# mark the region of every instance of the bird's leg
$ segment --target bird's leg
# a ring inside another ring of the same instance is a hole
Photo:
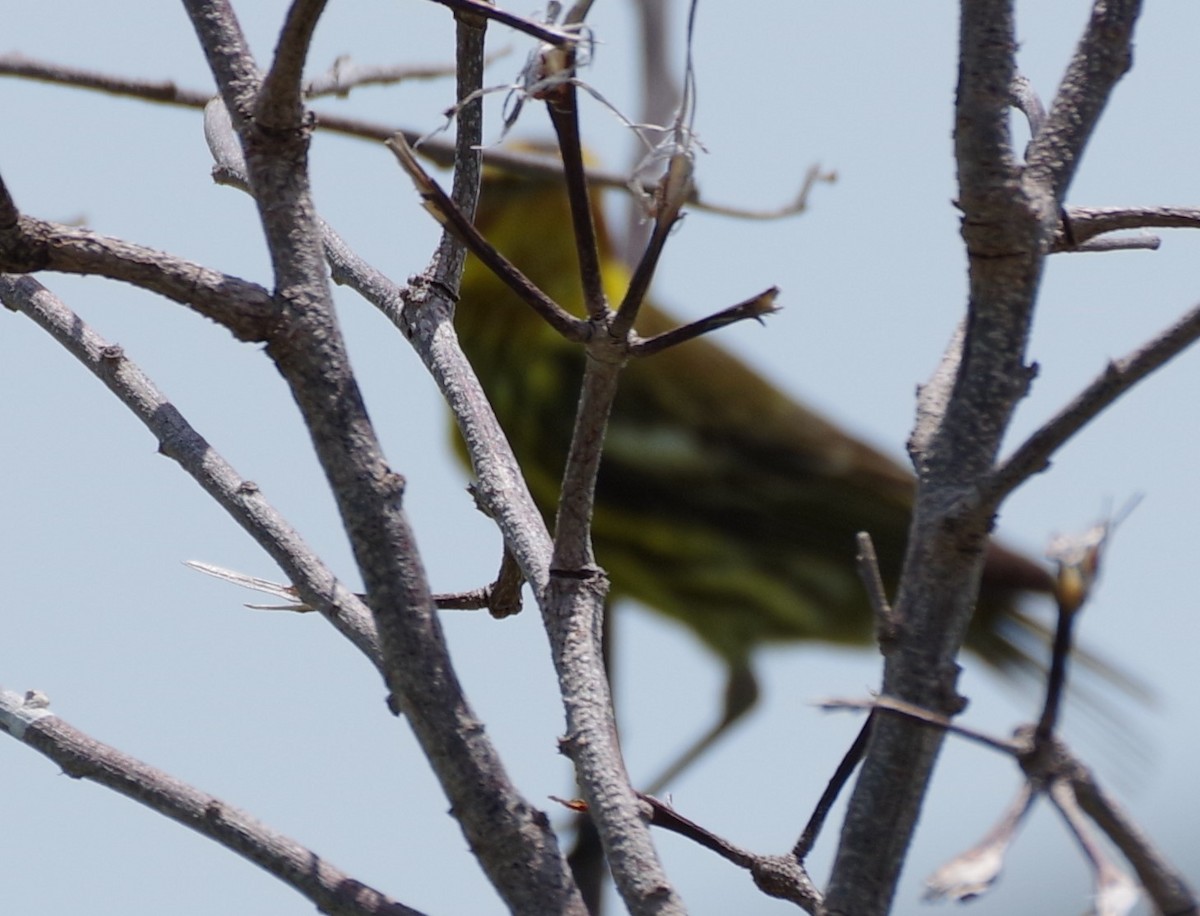
[[[758,682],[747,662],[730,663],[721,717],[716,723],[696,740],[652,782],[644,793],[656,796],[711,747],[758,702],[759,694]],[[600,913],[607,870],[599,835],[589,815],[585,813],[577,816],[575,844],[567,859],[589,912],[595,916]],[[602,645],[606,671],[611,686],[614,678],[611,603],[606,606]]]
[[[567,860],[589,914],[597,916],[601,911],[608,870],[599,834],[589,814],[581,813],[575,817],[576,829],[575,841]]]
[[[652,782],[644,793],[651,795],[657,795],[703,754],[757,703],[759,692],[758,682],[747,662],[731,664],[727,681],[722,715],[715,725],[703,734]]]

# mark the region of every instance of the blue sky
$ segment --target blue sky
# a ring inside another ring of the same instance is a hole
[[[188,571],[179,561],[196,558],[271,578],[273,565],[168,459],[124,408],[28,320],[5,312],[0,344],[8,394],[0,400],[0,542],[8,583],[0,683],[9,690],[42,689],[74,725],[239,806],[408,904],[436,913],[499,912],[405,725],[388,716],[375,672],[321,620],[244,611],[248,594]],[[965,267],[958,231],[951,140],[957,13],[953,4],[746,3],[702,5],[697,32],[699,187],[712,199],[770,208],[788,198],[811,162],[839,171],[839,183],[818,189],[805,216],[758,225],[693,213],[670,241],[656,295],[682,315],[700,316],[777,283],[784,309],[764,331],[754,323],[721,331],[721,340],[798,397],[808,399],[899,459],[914,412],[913,388],[927,377],[963,307]],[[1144,677],[1160,697],[1154,710],[1131,709],[1121,731],[1068,709],[1066,734],[1174,861],[1195,877],[1193,648],[1199,640],[1189,519],[1200,516],[1195,410],[1200,358],[1187,352],[1089,427],[1003,508],[999,529],[1008,541],[1038,554],[1052,533],[1086,528],[1109,506],[1145,494],[1109,552],[1100,592],[1081,624],[1086,644]],[[0,171],[19,205],[34,216],[73,220],[269,285],[268,268],[249,199],[212,183],[198,113],[0,79]],[[309,905],[265,874],[191,833],[98,787],[66,779],[33,751],[0,741],[7,795],[0,868],[10,912],[303,913]],[[178,306],[106,281],[41,277],[104,336],[124,347],[226,458],[265,492],[349,583],[356,575],[309,445],[281,380],[261,353]],[[859,722],[811,709],[819,696],[862,695],[879,681],[872,653],[789,646],[762,652],[763,708],[673,789],[679,808],[737,843],[765,852],[788,849]],[[1030,352],[1041,371],[1013,426],[1017,443],[1114,358],[1131,350],[1200,299],[1199,238],[1171,231],[1159,251],[1053,257],[1047,273]],[[337,290],[341,322],[390,461],[408,477],[407,501],[436,590],[477,586],[493,576],[499,541],[466,495],[436,391],[392,326],[346,290]],[[1117,89],[1069,196],[1076,205],[1194,204],[1200,76],[1193,65],[1200,6],[1154,4],[1139,26],[1133,71]],[[498,624],[480,615],[447,615],[447,631],[470,696],[521,787],[537,804],[569,791],[569,766],[555,751],[563,723],[536,614]],[[120,74],[212,86],[185,15],[174,3],[28,3],[0,0],[4,50]],[[721,669],[684,631],[634,608],[619,615],[619,699],[630,771],[644,779],[708,721],[721,691]],[[437,232],[386,149],[319,135],[311,159],[321,213],[374,264],[400,280],[422,268]],[[989,752],[951,740],[939,768],[895,912],[918,912],[921,878],[984,833],[1018,786],[1015,768]],[[449,61],[452,25],[444,8],[411,0],[333,5],[318,31],[311,63],[321,69],[345,52],[364,63]],[[1081,912],[1090,891],[1076,847],[1044,805],[1026,829],[994,898],[972,905],[975,913]],[[785,905],[759,898],[744,875],[676,837],[658,843],[683,896],[697,913],[783,913]],[[1048,102],[1088,13],[1086,2],[1020,3],[1021,67]],[[596,4],[597,50],[589,81],[626,111],[636,107],[627,1]],[[444,82],[361,93],[323,106],[422,131],[436,126],[453,90]],[[1003,734],[1035,713],[1033,702],[965,662],[970,724]],[[595,104],[586,108],[585,136],[609,166],[627,161],[628,136]],[[269,56],[284,3],[258,2],[243,22],[261,62]],[[497,29],[492,41],[517,49],[491,70],[491,83],[512,79],[526,46]],[[522,134],[546,136],[543,115],[529,111]],[[817,878],[828,868],[831,835],[812,858]]]

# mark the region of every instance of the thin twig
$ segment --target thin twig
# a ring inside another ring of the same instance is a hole
[[[981,488],[986,502],[996,504],[1025,480],[1048,467],[1051,456],[1079,430],[1137,383],[1195,342],[1200,336],[1200,305],[1197,305],[1153,339],[1124,358],[1110,362],[1104,371],[1057,414],[1034,433],[1000,464]]]
[[[771,896],[793,902],[810,912],[816,912],[821,902],[820,894],[811,881],[800,859],[792,855],[777,856],[752,853],[735,845],[682,815],[668,804],[650,795],[639,794],[640,799],[651,807],[651,825],[679,834],[708,849],[730,862],[750,872],[757,886]]]
[[[1141,0],[1111,0],[1093,5],[1091,16],[1044,121],[1030,143],[1027,172],[1033,182],[1044,187],[1060,205],[1079,164],[1084,149],[1117,83],[1131,66],[1134,27],[1141,10]]]
[[[18,52],[0,54],[0,74],[50,84],[92,90],[118,96],[139,98],[148,101],[202,109],[212,95],[211,91],[181,88],[169,80],[155,81],[116,76],[86,69],[28,57]]]
[[[178,87],[171,81],[151,81],[116,76],[29,58],[18,54],[1,54],[0,59],[0,76],[4,75],[181,107],[203,109],[212,98],[212,92]],[[454,162],[454,146],[451,142],[423,136],[423,132],[341,115],[329,110],[314,110],[315,128],[319,131],[335,133],[360,139],[384,142],[399,132],[412,147],[419,144],[419,155],[440,166],[449,168]],[[818,182],[833,183],[838,176],[812,165],[806,173],[800,190],[792,201],[777,208],[756,209],[713,201],[703,197],[694,188],[688,202],[690,209],[748,220],[779,220],[805,212],[812,187]],[[562,163],[505,149],[490,148],[482,151],[484,163],[514,175],[541,179],[562,177]],[[628,176],[619,172],[588,168],[589,186],[631,193]],[[653,194],[653,185],[641,189]]]
[[[1060,245],[1056,242],[1052,248],[1053,253],[1107,253],[1116,251],[1157,250],[1161,247],[1163,241],[1160,237],[1148,234],[1093,239],[1082,243],[1075,243],[1064,239],[1064,244]]]
[[[656,271],[669,234],[682,217],[682,210],[693,189],[694,152],[689,125],[686,129],[677,123],[670,142],[662,177],[651,200],[654,224],[644,252],[637,264],[610,331],[614,336],[626,338],[632,329]],[[689,78],[679,119],[689,116],[691,111],[687,101],[691,99],[690,44],[689,40]]]
[[[306,81],[303,90],[306,98],[312,99],[327,96],[347,97],[354,89],[370,86],[389,86],[405,82],[433,80],[454,76],[459,69],[452,64],[402,65],[380,65],[358,64],[347,56],[337,58],[326,72]],[[511,48],[503,48],[485,57],[483,62],[485,66],[511,53]]]
[[[509,616],[520,611],[520,590],[523,580],[506,551],[498,579],[491,585],[462,592],[434,594],[434,604],[440,610],[488,610],[496,619]],[[190,560],[183,563],[189,568],[245,588],[274,596],[288,603],[282,604],[244,604],[249,609],[303,613],[312,613],[316,608],[301,599],[300,591],[294,586],[252,576],[205,562]],[[365,605],[368,597],[364,594],[354,594],[356,598]]]
[[[754,854],[735,845],[682,815],[667,803],[653,796],[639,793],[641,800],[650,806],[651,814],[650,823],[655,826],[683,836],[719,855],[739,867],[748,868],[756,857]]]
[[[627,336],[635,324],[637,316],[654,276],[669,233],[675,221],[668,224],[659,219],[655,223],[645,249],[632,275],[624,297],[618,308],[617,318],[612,327],[612,333],[618,336]]]
[[[1045,743],[1053,733],[1066,684],[1066,673],[1072,646],[1072,627],[1080,611],[1091,595],[1100,571],[1101,558],[1118,521],[1106,519],[1080,535],[1054,537],[1046,554],[1057,566],[1054,595],[1057,607],[1057,624],[1052,649],[1052,659],[1047,678],[1043,711],[1034,732],[1034,743]],[[1122,516],[1127,515],[1138,502],[1134,501]]]
[[[1071,234],[1077,246],[1100,235],[1116,231],[1155,228],[1200,228],[1200,208],[1190,207],[1077,207],[1065,207],[1065,213],[1071,227]],[[1070,246],[1059,243],[1063,240],[1056,239],[1056,250],[1071,250]]]
[[[902,716],[984,745],[1012,757],[1017,757],[1025,750],[1025,746],[1016,742],[999,739],[978,730],[956,723],[942,715],[913,705],[889,696],[881,696],[871,699],[845,699],[833,698],[821,701],[815,706],[826,711],[859,710],[871,711],[880,710]]]
[[[689,201],[690,208],[744,220],[771,221],[788,218],[806,212],[809,205],[809,196],[817,183],[832,184],[838,180],[838,172],[823,170],[817,163],[808,168],[797,192],[790,202],[774,208],[750,208],[739,205],[722,204],[699,196],[698,192],[693,190],[693,197]]]
[[[840,793],[863,757],[868,743],[874,712],[868,715],[850,748],[846,752],[824,790],[792,851],[793,857],[800,862],[804,861],[815,844],[826,819]]]
[[[0,271],[17,274],[45,271],[106,277],[142,288],[184,305],[228,328],[241,341],[265,341],[278,312],[270,292],[261,286],[167,253],[84,229],[24,216],[10,226],[0,225]],[[8,199],[0,184],[0,197]]]
[[[396,134],[386,142],[401,165],[414,182],[427,210],[447,229],[454,232],[471,251],[517,295],[530,306],[552,327],[569,340],[579,342],[588,339],[590,332],[587,322],[572,316],[540,290],[485,239],[445,192],[418,163],[411,148],[400,134]]]
[[[606,319],[608,308],[600,266],[600,253],[591,196],[588,191],[587,176],[579,130],[577,95],[574,81],[568,80],[548,91],[546,100],[548,111],[557,136],[563,162],[565,182],[572,220],[573,231],[586,312],[593,321]],[[565,72],[573,75],[574,59],[570,57],[562,64]]]
[[[561,29],[514,14],[482,0],[433,0],[461,14],[468,14],[495,21],[557,47],[565,47],[574,43],[579,39],[572,30]]]
[[[1059,812],[1082,850],[1093,872],[1096,891],[1094,895],[1097,913],[1129,913],[1140,896],[1136,883],[1114,863],[1109,855],[1094,838],[1079,806],[1070,783],[1066,780],[1058,779],[1049,784],[1047,793],[1052,803]]]
[[[856,539],[857,547],[856,564],[860,580],[864,586],[876,623],[876,639],[885,655],[898,636],[899,623],[888,600],[879,567],[877,555],[870,534],[864,531],[857,534]]]
[[[647,357],[726,326],[749,319],[761,321],[764,316],[780,311],[775,301],[779,293],[778,287],[771,287],[760,294],[707,317],[646,339],[635,341],[630,347],[630,357]]]
[[[1016,838],[1017,832],[1040,792],[1039,784],[1027,779],[1021,786],[1016,797],[999,821],[977,844],[941,866],[926,879],[926,889],[922,899],[933,901],[948,899],[958,902],[965,902],[981,895],[989,889],[1000,875],[1008,849]]]
[[[1051,665],[1048,673],[1043,710],[1036,727],[1035,741],[1043,741],[1049,738],[1056,726],[1061,703],[1065,690],[1068,659],[1072,643],[1072,630],[1076,615],[1059,603],[1056,628],[1052,651]]]
[[[1153,900],[1159,912],[1176,916],[1193,916],[1200,911],[1200,904],[1195,893],[1182,874],[1169,863],[1144,833],[1100,786],[1089,769],[1070,757],[1070,765],[1065,768],[1076,800],[1085,813],[1096,823],[1121,851],[1137,873],[1142,885]]]
[[[476,97],[483,77],[487,20],[471,16],[458,16],[456,20],[456,98],[460,101],[456,108],[455,154],[451,196],[454,206],[473,225],[480,192],[482,172],[481,153],[483,130],[483,99]],[[458,233],[447,229],[443,233],[428,272],[430,281],[448,290],[459,290],[467,251]]]
[[[277,41],[271,66],[263,80],[256,99],[255,117],[261,127],[284,130],[293,129],[304,119],[302,83],[304,67],[318,21],[324,9],[326,0],[294,0],[287,12]]]

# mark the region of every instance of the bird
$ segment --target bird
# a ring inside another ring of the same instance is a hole
[[[620,375],[596,483],[592,539],[597,562],[609,575],[612,600],[630,599],[683,625],[723,662],[727,676],[723,705],[716,723],[653,783],[656,790],[670,781],[752,708],[760,695],[752,658],[761,645],[806,641],[867,646],[875,636],[875,620],[856,568],[856,534],[864,530],[872,536],[884,585],[896,586],[913,509],[915,482],[910,470],[787,394],[708,336],[629,362]],[[583,349],[554,330],[473,255],[462,275],[454,319],[457,336],[508,439],[537,506],[552,526],[586,358]],[[474,224],[483,237],[554,301],[577,317],[585,314],[567,193],[561,178],[511,174],[486,169]],[[979,598],[965,646],[990,667],[1009,677],[1045,670],[1029,637],[1042,637],[1046,629],[1021,606],[1025,594],[1053,592],[1054,580],[1046,567],[995,542],[989,545]],[[631,274],[618,256],[594,190],[593,210],[606,297],[620,303]],[[681,324],[648,299],[640,309],[636,330],[645,339]]]

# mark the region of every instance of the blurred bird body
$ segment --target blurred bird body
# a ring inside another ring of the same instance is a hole
[[[896,463],[787,396],[742,362],[706,338],[628,363],[620,378],[597,484],[593,536],[597,560],[610,576],[614,598],[629,597],[684,624],[726,662],[732,679],[748,682],[752,702],[751,652],[762,643],[804,640],[866,645],[874,638],[873,618],[855,568],[855,533],[867,530],[874,540],[884,581],[891,588],[899,576],[913,503],[914,478]],[[466,266],[455,321],[458,334],[521,464],[534,499],[549,522],[553,520],[585,361],[582,347],[563,339],[473,257]],[[566,193],[560,183],[492,174],[486,178],[475,224],[487,239],[548,295],[573,314],[584,314]],[[1050,591],[1050,574],[1033,562],[993,545],[968,646],[998,670],[1012,671],[1032,665],[1019,631],[1035,626],[1017,607],[1021,591]],[[610,303],[620,302],[630,273],[616,257],[597,210],[604,279]],[[648,302],[641,309],[636,330],[645,338],[679,324]]]

